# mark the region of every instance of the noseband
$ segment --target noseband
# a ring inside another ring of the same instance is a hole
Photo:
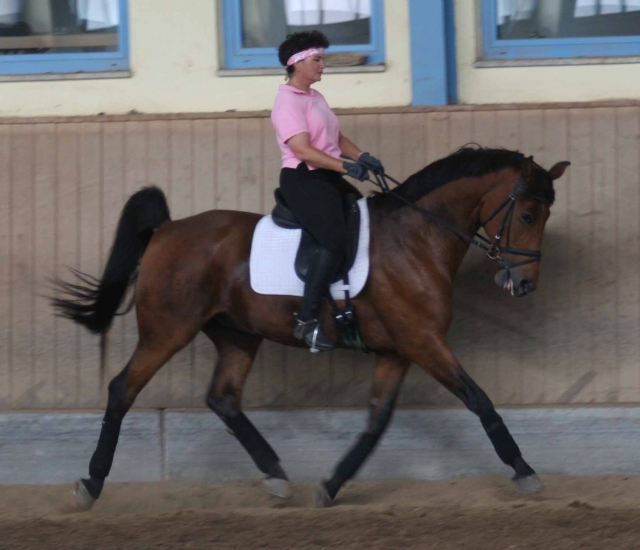
[[[506,209],[499,228],[492,242],[477,232],[471,237],[429,212],[395,193],[392,193],[387,183],[387,179],[397,185],[401,184],[386,174],[379,175],[375,174],[375,181],[367,179],[372,183],[380,188],[384,194],[389,194],[423,215],[423,216],[455,234],[468,243],[484,250],[490,259],[500,261],[501,268],[508,271],[516,267],[535,262],[541,261],[541,252],[514,248],[510,247],[511,229],[517,196],[524,191],[525,185],[523,178],[521,177],[513,190],[508,196],[489,216],[485,221],[480,223],[483,227],[497,216],[501,212]],[[505,254],[530,258],[519,262],[508,262],[501,256]],[[506,227],[506,246],[502,247],[500,245]]]
[[[523,265],[535,262],[541,260],[541,252],[511,248],[510,243],[511,229],[517,196],[524,190],[525,184],[521,177],[514,189],[508,196],[492,213],[485,221],[480,223],[483,227],[506,208],[502,221],[492,243],[487,239],[478,233],[473,237],[482,241],[483,247],[478,242],[470,241],[486,251],[488,258],[495,260],[500,260],[501,267],[507,270]],[[505,261],[501,254],[529,257],[530,259],[514,263]],[[505,229],[506,227],[506,247],[500,247],[501,239]]]

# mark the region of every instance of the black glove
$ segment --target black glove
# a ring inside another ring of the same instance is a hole
[[[347,174],[351,177],[360,181],[365,181],[368,177],[368,170],[365,165],[357,162],[347,162],[343,162],[343,167],[347,170]]]
[[[367,152],[363,152],[358,159],[358,163],[363,164],[367,169],[371,170],[374,174],[378,175],[382,175],[385,171],[381,161]]]

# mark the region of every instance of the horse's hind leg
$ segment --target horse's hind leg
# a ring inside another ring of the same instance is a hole
[[[106,412],[102,422],[102,427],[98,443],[89,465],[89,479],[81,479],[76,486],[76,501],[80,508],[88,510],[99,497],[102,491],[105,479],[110,472],[119,436],[122,420],[133,404],[137,396],[161,366],[176,352],[184,346],[184,342],[177,341],[172,346],[169,342],[156,349],[145,348],[139,342],[129,362],[123,370],[110,382],[108,390],[109,394]]]
[[[351,479],[373,451],[382,436],[390,421],[395,405],[400,386],[410,365],[408,361],[394,355],[378,354],[376,360],[372,397],[370,406],[369,419],[367,427],[351,450],[343,457],[329,480],[321,482],[315,489],[315,502],[317,507],[324,507],[329,506],[344,483]]]
[[[258,349],[262,341],[261,337],[226,328],[215,322],[211,322],[202,330],[214,343],[217,349],[218,357],[213,379],[205,402],[213,412],[217,414],[249,454],[260,471],[266,475],[265,486],[269,492],[281,498],[289,497],[288,479],[274,450],[241,410],[242,389]]]

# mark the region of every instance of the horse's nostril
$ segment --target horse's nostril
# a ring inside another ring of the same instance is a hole
[[[520,289],[523,295],[524,294],[528,293],[534,290],[535,286],[531,281],[525,279],[521,281],[520,285]]]

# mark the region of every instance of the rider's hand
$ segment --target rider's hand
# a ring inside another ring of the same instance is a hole
[[[382,175],[385,171],[381,161],[367,152],[363,152],[359,157],[357,162],[364,165],[367,169],[371,170],[374,174],[378,175]]]
[[[363,164],[358,162],[347,162],[343,162],[343,166],[346,170],[346,174],[351,177],[360,181],[365,181],[368,177],[368,171],[367,167]]]

